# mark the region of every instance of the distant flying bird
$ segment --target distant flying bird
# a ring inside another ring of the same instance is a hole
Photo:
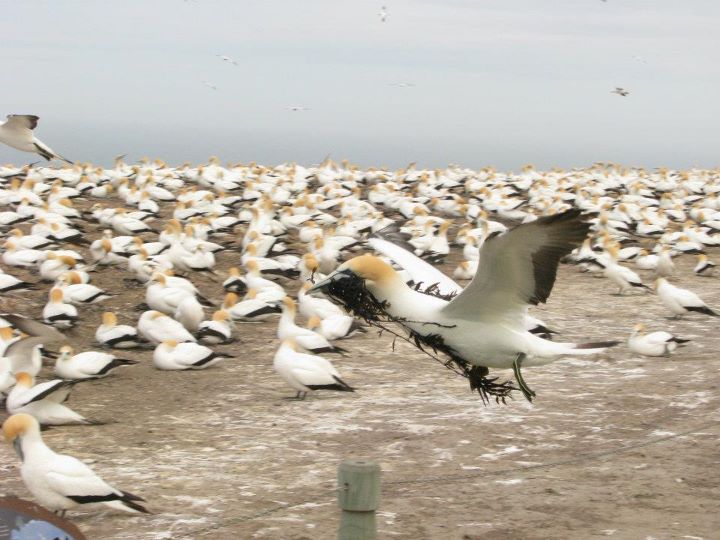
[[[8,115],[6,121],[0,124],[0,142],[21,151],[35,153],[40,155],[47,160],[58,159],[72,165],[71,161],[59,155],[34,136],[33,131],[37,125],[39,117],[34,115]]]
[[[233,59],[227,56],[218,54],[218,55],[215,56],[219,57],[223,61],[231,63],[235,65],[238,65],[238,63]]]
[[[633,56],[633,59],[638,62],[646,64],[649,63],[645,59],[639,56]]]
[[[218,88],[213,84],[207,81],[202,81],[204,85],[214,90],[218,90]]]
[[[624,97],[628,95],[629,95],[629,91],[626,90],[620,87],[616,87],[615,89],[611,91],[611,93],[615,93],[619,95]]]
[[[411,87],[415,87],[416,86],[414,83],[404,82],[401,82],[397,83],[390,83],[389,85],[391,86],[405,88]]]
[[[381,22],[385,22],[387,17],[387,15],[386,6],[382,6],[380,11],[378,14],[378,15],[380,18]]]
[[[285,109],[295,112],[302,111],[307,111],[312,109],[302,106],[289,106]]]

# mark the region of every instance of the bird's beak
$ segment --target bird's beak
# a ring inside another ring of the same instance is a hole
[[[321,291],[326,288],[331,284],[340,280],[356,276],[349,268],[344,270],[335,272],[330,275],[323,280],[317,283],[307,291],[307,294],[311,294],[314,292]]]

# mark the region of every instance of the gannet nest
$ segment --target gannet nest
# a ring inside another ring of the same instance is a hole
[[[422,335],[407,326],[407,322],[419,322],[387,314],[388,303],[377,299],[367,288],[362,279],[352,278],[345,278],[330,282],[321,289],[334,302],[344,307],[348,312],[380,330],[380,334],[386,332],[415,346],[431,358],[457,374],[469,380],[471,391],[476,391],[486,406],[492,398],[498,403],[506,404],[506,398],[511,397],[511,392],[519,390],[511,381],[497,382],[498,377],[488,377],[489,371],[487,367],[473,365],[459,356],[457,352],[445,343],[441,335],[437,333]],[[420,283],[414,289],[428,295],[450,300],[455,295],[442,295],[436,283],[423,290],[419,290]],[[387,326],[390,322],[401,325],[408,335],[401,335]],[[422,323],[430,325],[443,326],[438,323]],[[445,359],[438,356],[439,352],[449,358]]]

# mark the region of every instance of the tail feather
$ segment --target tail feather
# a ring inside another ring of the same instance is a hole
[[[719,317],[720,315],[706,306],[685,306],[685,309],[689,311],[699,312],[700,313],[716,317]]]

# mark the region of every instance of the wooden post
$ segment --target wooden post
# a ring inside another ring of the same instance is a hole
[[[376,540],[377,536],[376,516],[375,512],[379,506],[381,489],[380,480],[380,466],[374,461],[366,461],[346,460],[338,467],[338,503],[342,511],[338,533],[338,540]]]

